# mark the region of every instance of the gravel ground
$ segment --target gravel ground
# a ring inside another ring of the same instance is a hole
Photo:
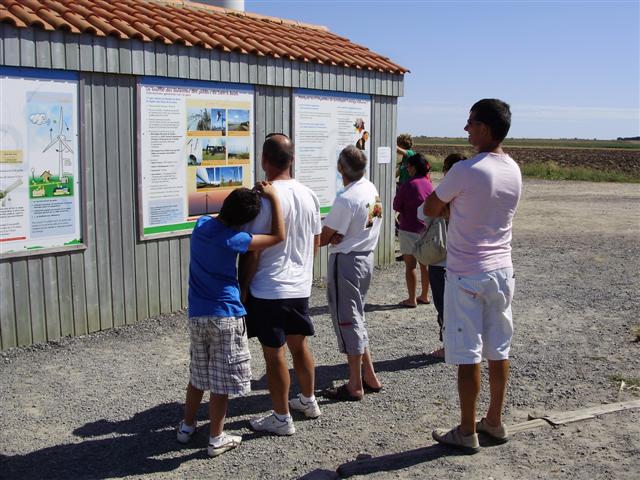
[[[259,435],[249,431],[247,419],[270,408],[259,344],[252,340],[254,382],[251,395],[231,400],[227,429],[244,437],[241,447],[213,460],[205,457],[206,429],[202,428],[189,448],[178,447],[173,430],[180,418],[188,369],[188,345],[184,314],[167,315],[124,328],[40,346],[13,350],[0,355],[0,479],[51,478],[157,478],[322,479],[337,478],[336,469],[377,479],[476,478],[542,478],[637,479],[640,468],[640,409],[614,413],[556,428],[546,427],[514,435],[507,445],[485,448],[476,456],[462,456],[431,441],[430,431],[435,427],[454,425],[458,418],[455,369],[425,355],[438,345],[435,311],[431,305],[408,311],[394,306],[404,295],[402,266],[398,264],[376,271],[367,309],[372,351],[385,391],[367,396],[362,402],[345,404],[322,402],[323,416],[314,421],[295,417],[297,433],[290,439]],[[640,310],[640,192],[637,185],[558,182],[527,180],[514,231],[514,260],[517,282],[514,309],[516,329],[512,352],[512,369],[505,416],[508,425],[526,421],[528,413],[572,410],[640,397],[638,388],[621,388],[618,379],[640,378],[640,343],[633,342]],[[310,341],[317,363],[317,386],[319,390],[348,377],[343,357],[337,352],[322,285],[313,290],[312,311],[318,334]],[[480,397],[480,413],[487,407],[487,391]],[[199,416],[206,428],[206,408],[203,403]],[[353,460],[374,457],[354,467]]]

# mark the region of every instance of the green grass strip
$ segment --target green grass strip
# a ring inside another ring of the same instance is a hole
[[[640,178],[636,176],[616,171],[603,171],[585,167],[564,167],[559,165],[554,162],[549,161],[547,162],[526,163],[520,166],[523,176],[528,177],[555,180],[566,180],[596,182],[640,183]]]

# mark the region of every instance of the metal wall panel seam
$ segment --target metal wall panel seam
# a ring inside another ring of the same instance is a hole
[[[94,35],[93,40],[92,50],[93,60],[93,72],[107,72],[106,59],[106,42],[105,37],[95,37]]]
[[[156,52],[154,43],[149,43],[145,42],[144,45],[143,55],[144,67],[143,66],[144,75],[152,76],[157,74],[156,67]]]
[[[5,23],[2,25],[3,39],[3,63],[8,66],[19,66],[21,61],[20,48],[20,42],[17,28]]]
[[[31,29],[20,29],[18,34],[20,39],[20,65],[24,67],[36,67],[35,52],[34,31]]]
[[[18,343],[16,332],[16,317],[13,283],[12,262],[2,262],[0,265],[0,297],[2,300],[0,303],[0,349],[5,350],[12,347],[16,347]]]
[[[123,251],[124,247],[122,241],[122,214],[121,201],[122,197],[120,177],[120,137],[118,127],[119,123],[118,112],[118,81],[116,76],[110,75],[105,75],[105,104],[104,108],[105,142],[106,190],[108,218],[109,262],[112,298],[112,326],[120,326],[125,324],[125,301]]]
[[[31,307],[29,299],[30,295],[27,265],[27,260],[22,258],[11,263],[12,269],[13,288],[16,322],[16,330],[17,346],[24,346],[33,344],[31,313]]]
[[[100,295],[98,287],[96,247],[95,215],[94,175],[93,140],[94,119],[92,114],[93,92],[93,74],[81,74],[80,87],[82,115],[81,114],[82,136],[81,149],[84,161],[84,179],[85,205],[86,239],[87,249],[83,254],[83,268],[77,272],[82,275],[85,295],[84,310],[86,314],[83,325],[78,325],[76,320],[82,320],[74,317],[74,327],[85,328],[87,333],[93,331],[99,330],[100,320]],[[74,314],[79,310],[74,307]]]
[[[48,32],[40,29],[36,29],[35,32],[36,61],[36,66],[39,68],[51,68],[52,61],[51,60],[51,45]]]
[[[42,259],[42,273],[44,305],[46,336],[46,341],[58,340],[61,336],[60,309],[60,305],[58,289],[56,256],[44,256]]]

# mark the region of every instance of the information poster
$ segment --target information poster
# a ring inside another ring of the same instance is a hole
[[[226,196],[234,189],[242,186],[252,187],[254,183],[254,161],[253,88],[233,85],[178,81],[163,79],[144,79],[139,86],[139,143],[140,201],[143,238],[181,234],[192,230],[199,215],[218,213]]]
[[[308,90],[296,90],[294,94],[295,178],[313,190],[319,199],[322,214],[328,213],[336,196],[343,188],[342,178],[337,169],[337,161],[340,151],[349,144],[361,149],[370,160],[371,142],[371,102],[369,96],[344,93],[337,94]]]
[[[0,68],[0,255],[6,256],[33,251],[81,244],[80,199],[78,139],[78,76],[31,70]]]

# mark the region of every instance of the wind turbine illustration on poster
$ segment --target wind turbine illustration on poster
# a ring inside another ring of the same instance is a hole
[[[67,142],[69,142],[65,135],[64,128],[70,130],[63,117],[63,109],[61,105],[60,110],[60,116],[59,118],[60,130],[57,136],[53,138],[52,133],[53,129],[50,129],[50,133],[52,137],[50,144],[46,146],[42,152],[45,152],[55,145],[57,145],[56,151],[59,153],[59,168],[58,181],[63,181],[64,174],[63,155],[64,152],[74,153],[72,149]]]

